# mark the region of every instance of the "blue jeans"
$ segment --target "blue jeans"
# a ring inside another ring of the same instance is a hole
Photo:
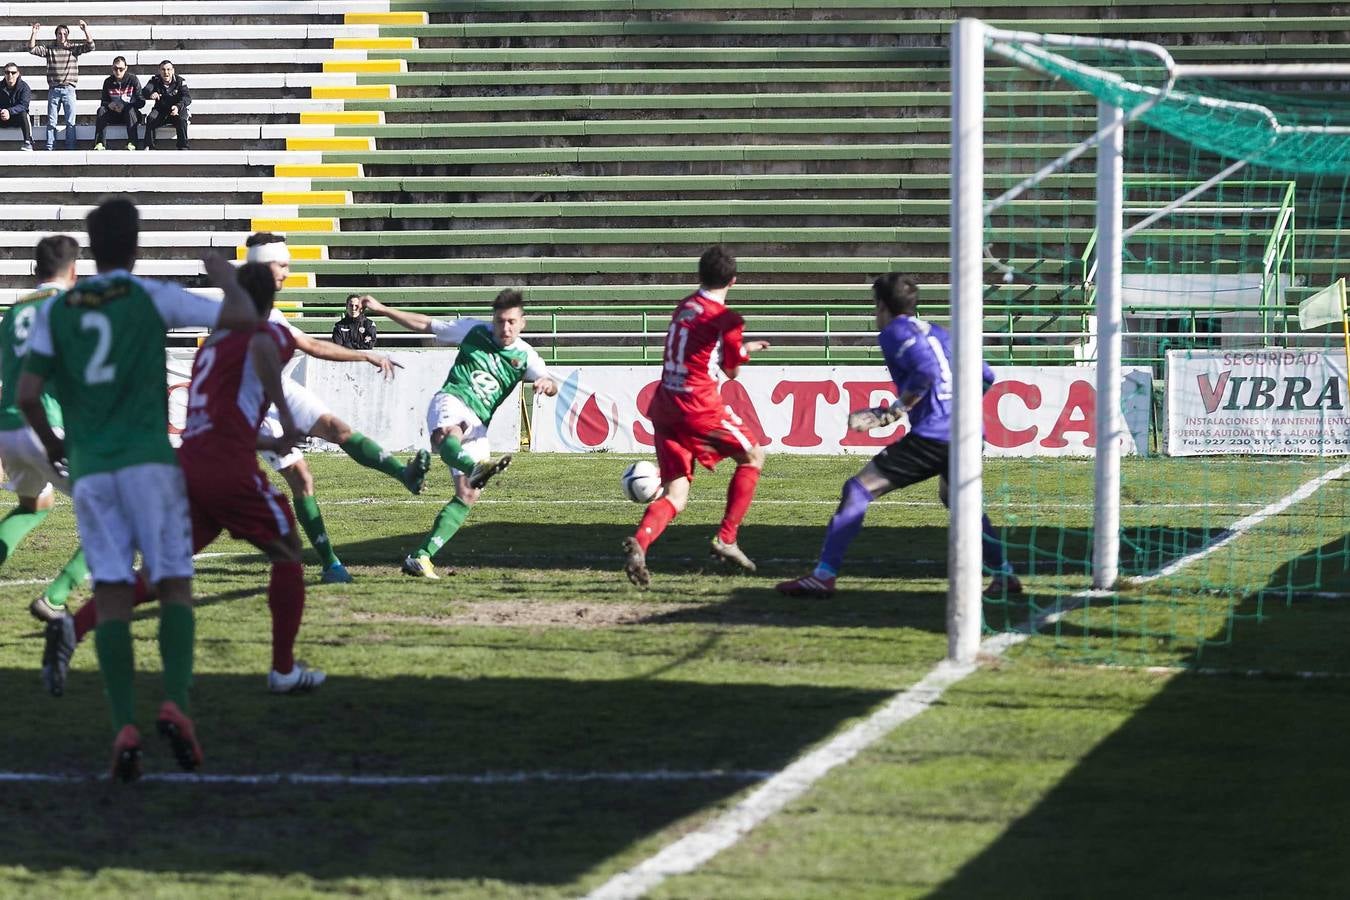
[[[76,146],[76,112],[75,108],[76,90],[74,86],[61,86],[57,87],[49,87],[47,103],[47,125],[46,150],[54,150],[56,125],[61,107],[65,107],[65,148],[72,151]]]

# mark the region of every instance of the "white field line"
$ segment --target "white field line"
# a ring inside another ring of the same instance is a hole
[[[716,770],[696,771],[660,770],[629,772],[570,772],[546,771],[501,772],[396,776],[298,773],[243,774],[194,773],[149,773],[139,781],[186,784],[275,785],[321,785],[387,787],[453,785],[482,785],[489,786],[536,783],[626,783],[706,781],[725,780],[745,782],[765,781],[775,773],[755,770]],[[79,784],[110,780],[107,776],[0,771],[0,783],[40,783]]]
[[[634,506],[633,502],[624,498],[604,499],[520,499],[479,499],[475,505],[536,506]],[[396,505],[444,505],[449,498],[413,498],[393,499],[371,498],[348,498],[321,501],[321,506]],[[1254,508],[1260,506],[1258,502],[1236,501],[1232,502],[1184,503],[1139,503],[1137,508],[1160,509]],[[753,501],[754,506],[815,506],[836,507],[839,502],[838,498],[813,500],[760,498]],[[1049,501],[1037,503],[990,504],[986,509],[999,510],[1043,509]],[[893,508],[914,507],[938,508],[942,504],[937,501],[905,501],[887,504]],[[688,505],[725,506],[725,498],[690,498]],[[1092,503],[1053,503],[1054,508],[1082,510],[1093,509]]]
[[[848,761],[900,725],[922,713],[940,699],[945,690],[975,670],[975,665],[960,666],[943,660],[917,684],[898,694],[871,716],[798,759],[754,791],[732,809],[687,834],[631,868],[616,875],[586,896],[585,900],[636,900],[671,876],[690,873],[737,842],[752,829],[802,795],[831,770]],[[1146,583],[1176,572],[1244,534],[1265,519],[1277,514],[1350,470],[1350,462],[1302,485],[1292,493],[1235,523],[1221,540],[1184,557],[1153,574],[1136,578],[1136,583]],[[1112,596],[1110,591],[1083,590],[1071,596],[1056,610],[1029,623],[1018,632],[995,635],[981,643],[981,656],[996,657],[1024,641],[1041,625],[1055,621],[1069,612],[1076,601],[1094,596]]]

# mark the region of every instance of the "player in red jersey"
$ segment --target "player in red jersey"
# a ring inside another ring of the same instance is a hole
[[[224,531],[257,547],[272,561],[267,600],[272,618],[272,666],[267,683],[272,693],[290,693],[318,688],[326,674],[294,660],[294,645],[303,614],[305,599],[301,545],[291,505],[258,466],[257,450],[285,453],[303,437],[284,398],[281,370],[298,345],[285,325],[266,321],[275,293],[275,282],[268,265],[249,262],[238,269],[238,282],[254,300],[261,322],[255,331],[217,330],[196,353],[190,383],[186,425],[177,457],[186,481],[192,529],[193,554],[199,552]],[[278,437],[259,435],[259,425],[269,405],[276,404],[284,433]],[[94,605],[86,604],[75,617],[75,641],[94,624],[81,616]],[[135,603],[149,602],[153,597],[138,584]]]
[[[631,582],[643,588],[651,582],[645,552],[686,505],[696,460],[710,470],[725,457],[738,463],[728,488],[726,508],[719,532],[711,541],[711,555],[752,572],[756,566],[737,545],[738,529],[753,498],[764,457],[763,451],[743,429],[741,420],[721,400],[713,368],[715,362],[727,377],[734,379],[753,353],[770,347],[767,341],[742,342],[743,318],[725,305],[726,294],[736,280],[736,257],[719,245],[707,250],[699,260],[700,288],[677,306],[667,333],[661,382],[648,409],[655,433],[655,448],[664,489],[664,494],[648,506],[635,535],[624,540],[625,572]]]

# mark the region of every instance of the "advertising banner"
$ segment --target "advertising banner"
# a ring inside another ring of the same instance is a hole
[[[1167,358],[1167,453],[1177,456],[1227,454],[1300,455],[1337,455],[1350,453],[1350,417],[1346,411],[1346,371],[1344,353],[1337,351],[1268,348],[1258,350],[1170,351]]]
[[[904,434],[905,421],[864,435],[847,430],[849,411],[894,401],[894,387],[884,366],[759,366],[743,368],[738,380],[721,383],[721,399],[743,420],[745,431],[770,453],[833,454],[871,454]],[[1004,367],[995,369],[999,382],[983,397],[987,456],[1091,456],[1096,448],[1094,367]],[[653,447],[651,425],[645,414],[658,384],[659,367],[596,366],[554,370],[563,387],[556,398],[535,397],[532,450],[562,452],[611,451],[640,453]],[[1151,404],[1151,373],[1143,368],[1125,371],[1122,395],[1128,433],[1122,441],[1123,452],[1133,453],[1146,448]]]

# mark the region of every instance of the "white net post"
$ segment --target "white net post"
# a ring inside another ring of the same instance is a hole
[[[1107,590],[1115,586],[1119,573],[1120,463],[1123,417],[1121,412],[1122,288],[1121,266],[1123,257],[1123,154],[1124,114],[1120,108],[1100,101],[1098,105],[1098,131],[1110,128],[1097,148],[1096,195],[1098,240],[1096,246],[1097,383],[1093,571],[1093,587]]]
[[[959,663],[973,663],[978,651],[982,628],[982,585],[981,550],[983,407],[982,400],[984,173],[983,119],[984,115],[984,25],[978,20],[963,17],[956,26],[952,52],[953,104],[952,116],[951,241],[952,329],[954,382],[954,411],[949,460],[950,514],[948,558],[949,590],[947,608],[948,659]]]

